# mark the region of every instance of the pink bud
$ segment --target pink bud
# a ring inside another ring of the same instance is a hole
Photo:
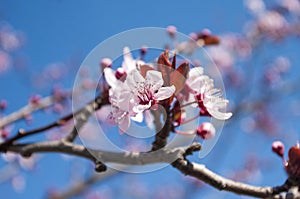
[[[0,110],[2,110],[6,109],[7,105],[7,102],[5,100],[1,100],[0,103]]]
[[[189,36],[191,40],[195,40],[195,42],[198,38],[198,37],[197,33],[193,32],[189,34]]]
[[[283,157],[284,153],[284,144],[280,141],[274,141],[272,144],[272,151],[278,155],[278,156]]]
[[[39,95],[34,95],[30,97],[29,102],[32,104],[38,104],[41,98],[41,96]]]
[[[210,30],[205,28],[206,29],[203,29],[201,33],[202,33],[203,36],[210,36],[211,35],[211,31]]]
[[[140,50],[142,55],[145,55],[147,53],[148,49],[148,47],[144,45],[145,46],[142,46]]]
[[[124,69],[122,68],[118,68],[116,71],[115,76],[117,79],[122,79],[120,78],[125,77],[126,73]]]
[[[170,37],[174,37],[177,31],[177,28],[176,27],[171,25],[172,26],[168,26],[167,29],[167,33],[168,33]]]
[[[100,63],[101,70],[103,71],[105,69],[103,68],[110,67],[112,66],[112,60],[109,58],[103,58]]]
[[[196,132],[197,135],[204,139],[210,139],[214,137],[216,132],[216,131],[213,125],[209,122],[203,122],[198,128]]]

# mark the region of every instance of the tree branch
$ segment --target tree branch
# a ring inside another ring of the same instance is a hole
[[[179,147],[172,149],[163,149],[151,152],[128,152],[122,153],[98,150],[91,149],[87,149],[83,146],[68,142],[58,141],[50,141],[46,142],[29,144],[17,144],[9,146],[0,146],[0,152],[10,151],[18,153],[24,156],[28,156],[33,153],[50,152],[59,152],[86,158],[95,162],[99,161],[107,163],[116,163],[126,165],[143,165],[157,163],[169,163],[173,162],[172,165],[184,174],[194,177],[220,190],[224,190],[238,194],[252,196],[262,198],[272,197],[281,192],[285,192],[287,188],[285,184],[278,187],[264,187],[254,186],[234,181],[223,177],[211,171],[205,167],[205,165],[195,163],[191,163],[186,160],[186,156],[192,154],[192,152],[200,150],[200,144],[194,142],[191,146],[185,147]]]
[[[79,195],[85,191],[92,185],[105,179],[117,174],[119,172],[117,171],[112,169],[108,169],[106,172],[102,173],[98,173],[94,174],[85,180],[81,182],[79,182],[74,185],[67,190],[61,193],[56,193],[52,194],[47,198],[50,199],[64,199],[71,198],[71,197]]]
[[[9,145],[15,141],[25,137],[37,134],[62,125],[64,124],[75,116],[79,115],[83,112],[91,112],[91,113],[95,110],[97,110],[102,107],[102,105],[108,104],[108,97],[106,93],[100,95],[86,105],[82,108],[73,113],[71,113],[54,122],[47,125],[30,131],[26,131],[22,129],[20,129],[16,135],[8,139],[0,145],[0,146]],[[77,129],[74,129],[66,139],[70,141],[74,140],[76,136],[77,132]],[[83,125],[87,119],[84,119],[81,125]],[[76,128],[76,127],[77,126],[73,127]]]
[[[34,112],[48,107],[52,105],[54,102],[55,101],[53,97],[52,96],[48,96],[41,99],[36,103],[32,104],[33,103],[30,103],[19,110],[4,117],[0,119],[0,129],[12,123],[17,121]]]

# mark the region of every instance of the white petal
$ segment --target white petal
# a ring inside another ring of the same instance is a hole
[[[154,117],[149,110],[146,110],[145,113],[145,120],[147,124],[147,125],[150,129],[154,129]]]
[[[175,90],[175,86],[173,85],[169,87],[163,87],[159,89],[157,93],[154,94],[154,98],[159,101],[162,100],[166,99],[170,97],[174,94]]]
[[[197,67],[190,69],[190,70],[188,74],[187,84],[189,84],[193,81],[198,77],[202,75],[203,75],[203,71],[204,71],[202,67]]]
[[[129,48],[127,47],[126,46],[123,50],[123,60],[122,67],[127,73],[131,71],[132,70],[136,69],[136,67],[134,59],[133,60],[132,55]]]
[[[138,113],[133,117],[131,117],[132,120],[138,122],[140,122],[140,124],[143,120],[143,113],[141,112],[142,113]]]
[[[135,69],[131,71],[127,76],[126,81],[125,79],[125,84],[127,84],[130,89],[135,90],[136,86],[138,83],[145,82],[145,80],[138,70]]]
[[[147,70],[146,77],[146,81],[154,86],[152,86],[153,91],[155,91],[159,89],[163,84],[163,80],[161,72],[153,70],[149,70],[148,72]]]
[[[232,114],[231,112],[225,113],[220,112],[215,110],[207,109],[210,114],[215,118],[219,120],[225,120],[229,119],[232,115]]]
[[[106,80],[108,84],[112,87],[116,87],[117,83],[117,80],[115,76],[115,72],[110,68],[105,68],[104,71],[105,80]]]
[[[195,79],[187,85],[191,88],[191,89],[199,93],[203,92],[203,90],[206,85],[211,82],[209,77],[204,75],[203,75],[201,76],[200,76]]]
[[[134,107],[133,106],[133,111],[137,113],[141,113],[150,108],[151,106],[151,101],[149,101],[149,103],[145,105],[142,105],[140,104]]]

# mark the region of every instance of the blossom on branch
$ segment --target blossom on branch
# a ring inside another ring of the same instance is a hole
[[[175,86],[174,85],[170,86],[162,87],[164,82],[162,76],[161,72],[153,70],[151,70],[147,71],[145,79],[138,70],[133,70],[130,74],[129,73],[125,82],[131,90],[134,98],[135,104],[136,104],[133,109],[136,113],[139,113],[144,111],[148,109],[159,101],[166,99],[170,97],[174,94],[175,90]]]
[[[214,87],[214,83],[212,79],[209,77],[205,75],[203,75],[203,68],[199,67],[198,67],[191,69],[188,75],[188,78],[186,82],[187,86],[190,88],[192,96],[189,97],[189,101],[197,100],[198,106],[201,110],[199,115],[210,116],[220,120],[225,120],[229,119],[232,115],[232,113],[230,112],[223,112],[223,111],[226,107],[229,101],[228,100],[221,97],[222,95],[221,90]],[[190,99],[193,98],[194,96],[194,99]]]

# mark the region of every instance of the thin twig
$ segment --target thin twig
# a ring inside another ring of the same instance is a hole
[[[40,133],[59,126],[64,125],[64,124],[75,116],[79,114],[83,111],[86,110],[86,107],[91,107],[95,108],[92,110],[96,110],[98,109],[103,105],[108,104],[108,99],[106,95],[102,95],[97,97],[89,103],[84,107],[80,109],[73,113],[71,113],[54,122],[39,128],[33,130],[27,131],[20,129],[16,135],[8,139],[0,145],[1,146],[7,146],[14,142],[15,141],[20,139],[26,137]]]
[[[12,123],[24,118],[25,117],[36,111],[46,108],[50,106],[54,103],[54,99],[52,96],[48,96],[41,99],[36,103],[30,103],[17,111],[14,112],[0,119],[0,129]]]
[[[67,190],[61,193],[56,193],[52,194],[47,198],[50,199],[65,199],[73,197],[79,195],[85,191],[92,185],[105,179],[113,176],[117,174],[119,172],[117,171],[112,169],[109,169],[105,172],[101,173],[97,173],[92,175],[88,178],[85,180],[81,182],[79,182],[74,185]]]

